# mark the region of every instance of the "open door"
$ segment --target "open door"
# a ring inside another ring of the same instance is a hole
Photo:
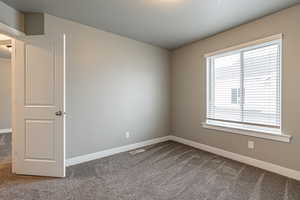
[[[25,37],[24,41],[18,40],[14,40],[13,60],[14,58],[13,69],[13,150],[13,172],[17,174],[28,175],[63,177],[65,176],[65,101],[65,36],[61,35],[56,37],[42,36],[35,36]]]

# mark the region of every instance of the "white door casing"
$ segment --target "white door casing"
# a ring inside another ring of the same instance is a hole
[[[13,56],[14,61],[13,66],[13,147],[14,151],[13,160],[13,171],[17,174],[42,176],[65,177],[65,79],[65,34],[50,37],[45,35],[41,36],[26,36],[24,40],[15,40],[15,44]]]

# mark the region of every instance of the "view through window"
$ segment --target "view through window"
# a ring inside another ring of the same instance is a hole
[[[217,122],[230,123],[258,127],[264,127],[280,129],[281,123],[281,39],[245,48],[208,57],[207,62],[208,77],[207,78],[208,89],[207,108],[207,119],[211,123]]]

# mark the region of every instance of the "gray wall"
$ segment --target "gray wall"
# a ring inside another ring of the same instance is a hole
[[[24,32],[24,15],[20,12],[8,6],[4,3],[1,0],[0,2],[0,22],[5,24],[22,32]]]
[[[299,5],[280,12],[230,30],[214,36],[183,47],[174,51],[172,55],[172,132],[174,135],[219,148],[276,164],[296,170],[300,170],[300,161],[299,157],[300,147],[300,130],[299,126],[300,106],[299,78],[300,72],[300,27],[299,23],[300,15],[300,5]],[[206,105],[206,98],[205,94],[206,86],[205,82],[206,76],[204,54],[210,52],[279,33],[284,33],[283,48],[283,108],[282,112],[283,120],[283,133],[292,135],[293,139],[291,144],[255,138],[202,128],[201,123],[205,121]],[[248,139],[255,141],[255,149],[250,151],[247,147],[247,143]]]
[[[0,58],[0,129],[7,129],[11,128],[11,63],[10,59],[2,58]]]
[[[66,78],[66,99],[67,111],[66,130],[67,158],[83,155],[146,140],[169,135],[170,124],[169,120],[170,108],[170,57],[168,51],[123,37],[102,31],[73,22],[46,15],[45,22],[46,34],[55,34],[58,30],[66,33],[67,42],[67,54],[66,61],[67,65]],[[131,131],[131,138],[125,139],[125,131]]]

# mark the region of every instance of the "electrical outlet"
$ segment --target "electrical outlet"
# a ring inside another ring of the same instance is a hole
[[[250,149],[254,149],[254,142],[252,141],[248,141],[248,148]]]
[[[125,135],[127,139],[130,138],[130,132],[126,132]]]

